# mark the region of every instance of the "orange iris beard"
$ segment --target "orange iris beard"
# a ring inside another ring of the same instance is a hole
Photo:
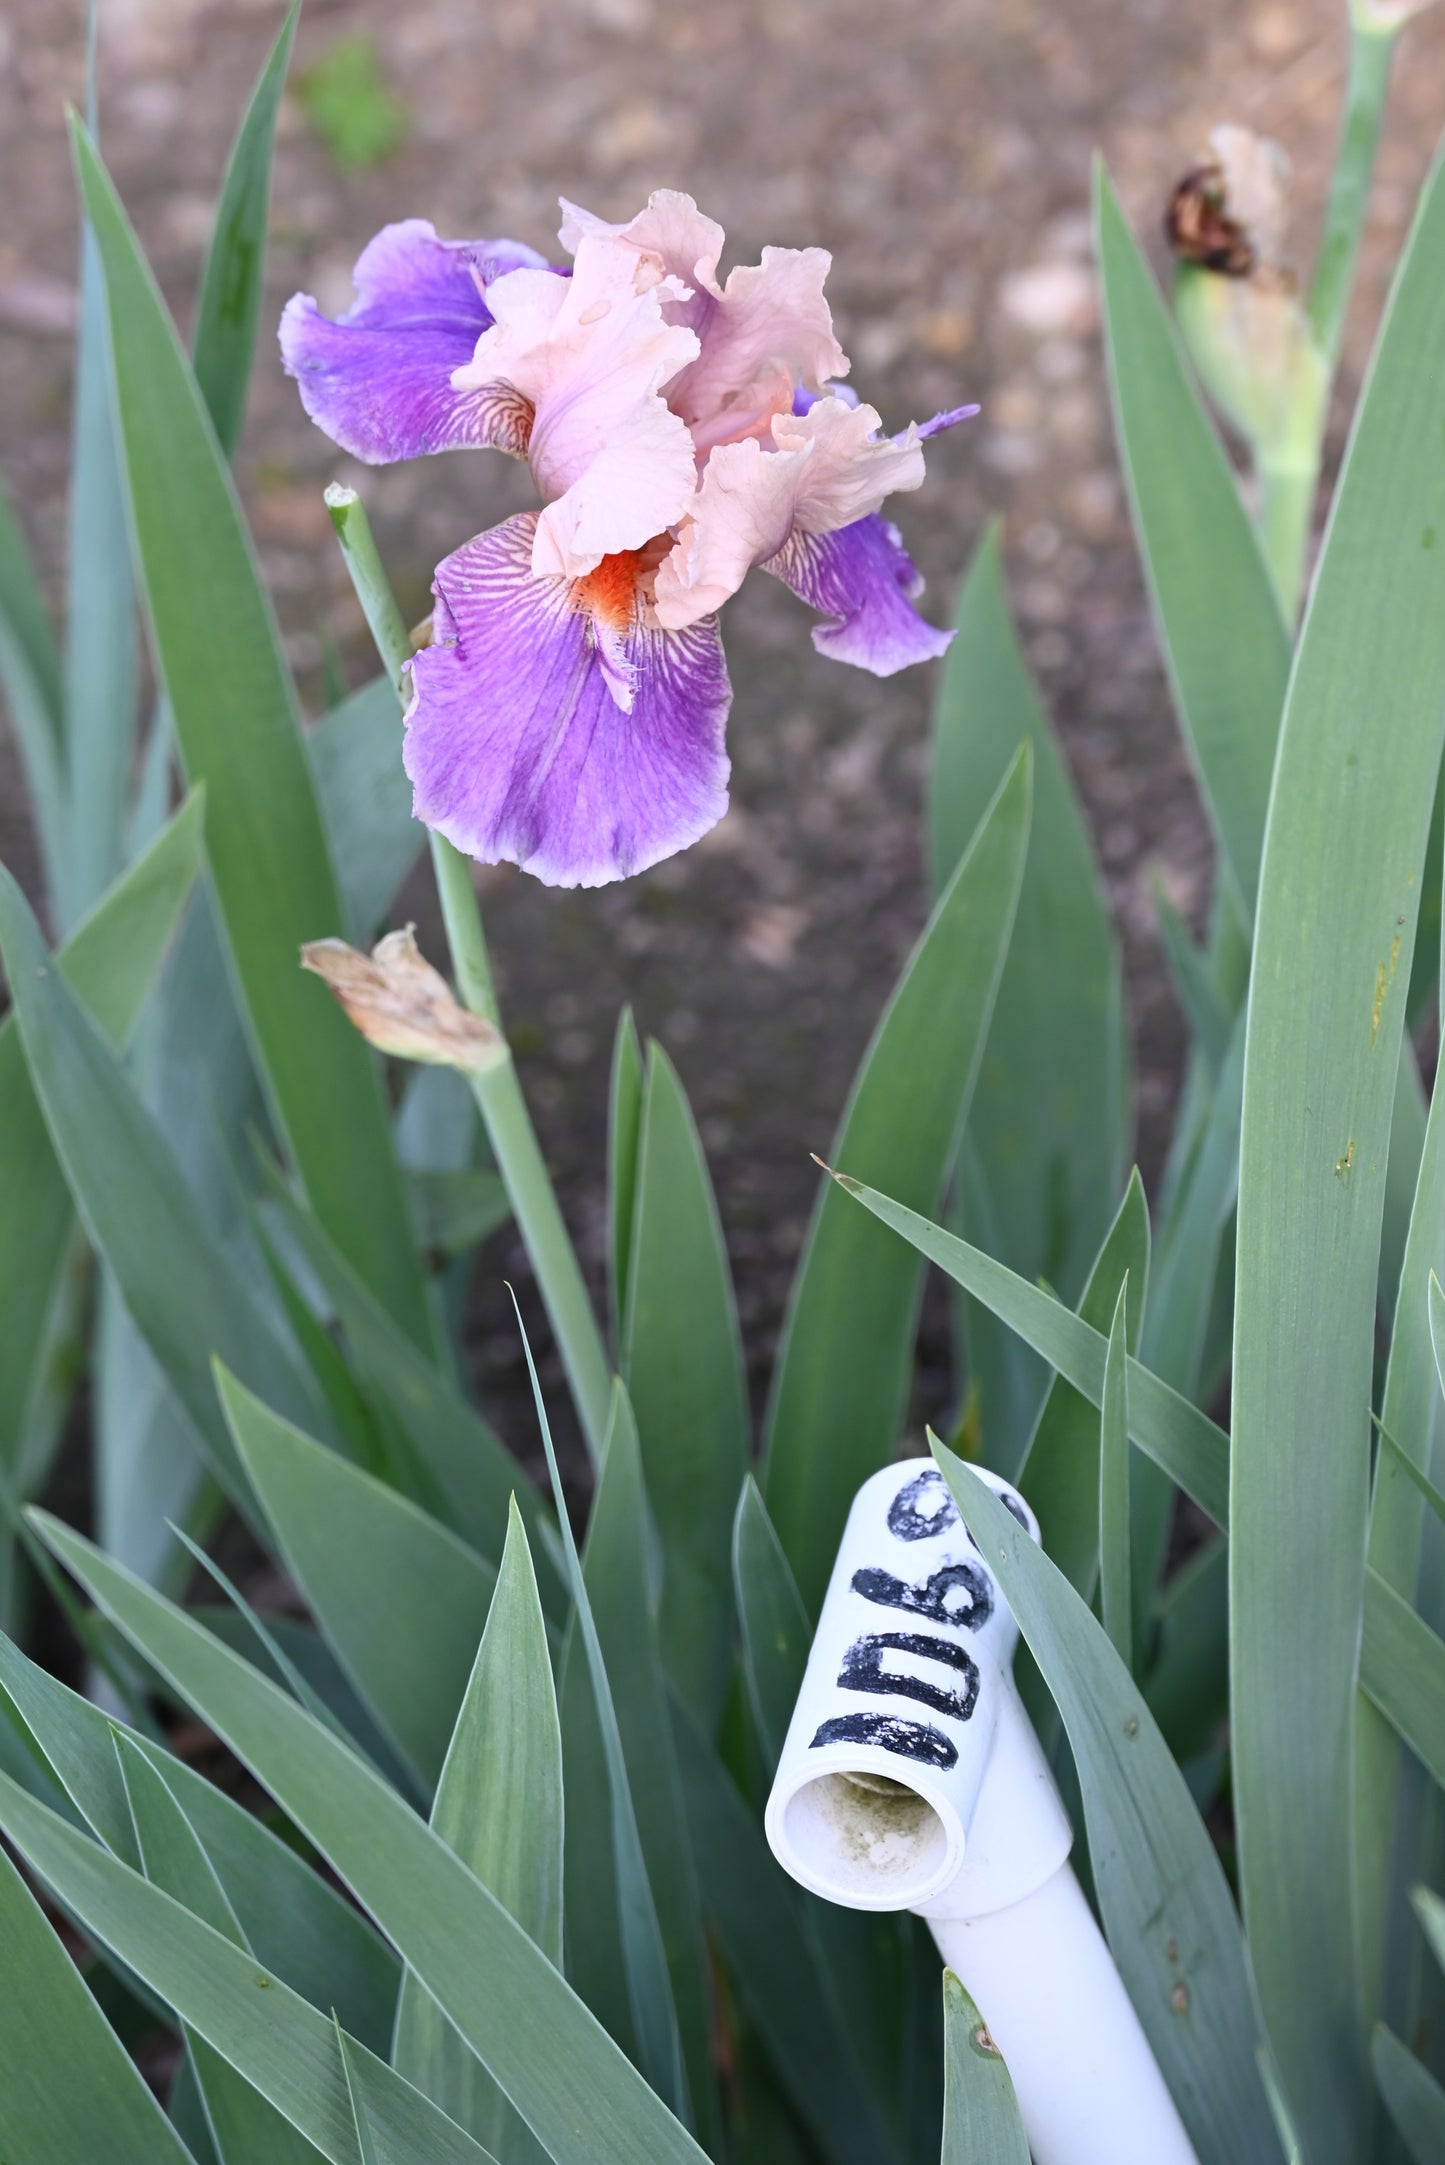
[[[593,570],[574,582],[572,590],[575,607],[590,614],[605,630],[621,637],[633,627],[639,614],[639,591],[644,580],[649,579],[672,545],[672,536],[663,533],[640,548],[606,554]]]

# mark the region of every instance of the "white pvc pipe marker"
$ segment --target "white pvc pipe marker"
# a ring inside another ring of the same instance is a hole
[[[884,1468],[860,1489],[847,1523],[766,1812],[767,1837],[780,1863],[807,1888],[843,1906],[874,1910],[911,1909],[926,1917],[943,1956],[974,1999],[1010,2072],[1035,2165],[1198,2165],[1192,2147],[1104,1942],[1068,1863],[1073,1831],[1010,1673],[1018,1628],[931,1459],[914,1459]],[[1038,1526],[1024,1498],[1000,1478],[979,1472],[1035,1540]]]

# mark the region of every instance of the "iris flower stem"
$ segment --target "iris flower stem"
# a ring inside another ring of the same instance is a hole
[[[428,829],[431,859],[457,984],[464,1006],[500,1028],[500,1019],[480,910],[468,859],[437,831]]]
[[[529,1113],[511,1055],[484,1073],[468,1075],[557,1341],[590,1456],[598,1463],[606,1434],[611,1392],[610,1368],[596,1319]],[[378,554],[365,509],[355,491],[334,484],[326,490],[326,502],[361,606],[382,662],[404,704],[403,666],[413,652],[411,640]],[[480,909],[467,858],[442,836],[429,830],[432,862],[458,990],[465,1007],[501,1028]]]
[[[381,563],[364,505],[355,491],[333,483],[324,496],[355,589],[380,658],[404,707],[406,702],[404,667],[412,654],[412,641]],[[429,829],[433,867],[459,991],[467,1008],[499,1027],[500,1019],[480,912],[467,861],[444,837]]]
[[[1315,336],[1332,369],[1337,360],[1362,232],[1383,117],[1398,26],[1356,17],[1352,22],[1345,113],[1317,259],[1308,299],[1308,310]]]
[[[1349,67],[1343,121],[1317,258],[1307,302],[1310,325],[1327,370],[1317,415],[1305,423],[1301,440],[1281,447],[1283,455],[1259,461],[1260,503],[1258,522],[1260,537],[1287,620],[1293,624],[1298,607],[1321,463],[1328,406],[1328,382],[1336,367],[1363,228],[1387,95],[1398,24],[1383,24],[1360,13],[1352,14]]]
[[[1262,456],[1257,467],[1260,494],[1257,521],[1259,538],[1287,623],[1293,625],[1298,611],[1315,497],[1319,477],[1320,445],[1316,441],[1313,456],[1277,461]]]
[[[595,1315],[535,1132],[513,1060],[509,1058],[483,1073],[469,1076],[556,1339],[591,1460],[600,1465],[606,1436],[611,1392],[611,1371]]]

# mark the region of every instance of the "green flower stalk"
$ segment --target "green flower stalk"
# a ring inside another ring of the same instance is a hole
[[[405,667],[415,647],[380,562],[366,512],[355,490],[333,483],[325,491],[326,504],[377,651],[404,707],[406,700]],[[432,861],[458,983],[467,1006],[494,1024],[500,1022],[488,954],[467,860],[439,832],[427,829]]]
[[[1350,58],[1342,130],[1308,305],[1315,334],[1333,367],[1337,359],[1379,141],[1396,38],[1406,18],[1419,10],[1418,0],[1351,0]]]
[[[489,1029],[483,1057],[478,1043],[468,1038],[462,1056],[448,1061],[464,1071],[476,1097],[556,1337],[590,1455],[600,1459],[610,1410],[610,1367],[576,1256],[564,1223],[501,1027],[480,911],[467,860],[439,833],[427,832],[457,985],[465,1008]],[[382,663],[404,702],[404,667],[414,647],[383,569],[364,507],[354,490],[332,484],[325,500]],[[448,1053],[434,1047],[419,1057],[447,1060]]]

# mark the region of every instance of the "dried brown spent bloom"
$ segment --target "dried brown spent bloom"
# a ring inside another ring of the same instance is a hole
[[[1212,130],[1209,141],[1210,156],[1190,171],[1176,187],[1166,214],[1165,231],[1180,258],[1221,275],[1239,279],[1282,272],[1288,204],[1289,161],[1275,143],[1245,128],[1226,123]]]
[[[335,937],[308,943],[300,950],[303,967],[321,977],[362,1035],[379,1050],[403,1058],[479,1074],[508,1057],[506,1042],[492,1024],[460,1007],[444,977],[421,955],[410,926],[386,935],[368,956]]]
[[[1308,493],[1298,478],[1314,470],[1329,370],[1285,259],[1289,165],[1278,145],[1246,128],[1224,124],[1209,135],[1209,157],[1176,189],[1166,224],[1180,260],[1174,284],[1175,316],[1197,372],[1215,406],[1250,447],[1257,473],[1290,478],[1286,493],[1305,502]]]
[[[1256,264],[1254,251],[1241,227],[1226,214],[1223,176],[1217,163],[1193,167],[1176,186],[1166,212],[1164,226],[1167,239],[1178,256],[1205,269],[1234,278],[1247,278]]]

